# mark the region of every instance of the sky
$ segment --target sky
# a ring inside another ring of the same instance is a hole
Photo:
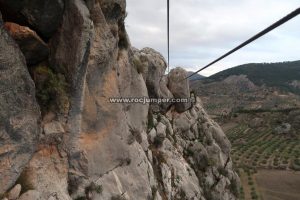
[[[189,71],[195,71],[209,63],[254,35],[291,12],[300,6],[300,0],[170,0],[170,68],[179,66],[184,68]],[[247,63],[276,62],[300,60],[300,15],[247,46],[207,69],[201,72],[202,75],[208,76],[228,68]],[[167,15],[166,4],[167,0],[127,0],[127,9],[128,15],[126,19],[126,27],[132,46],[141,49],[145,47],[151,47],[163,54],[166,59],[167,53]]]

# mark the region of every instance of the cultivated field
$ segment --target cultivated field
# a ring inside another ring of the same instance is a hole
[[[258,170],[257,174],[254,175],[255,179],[258,186],[259,193],[261,194],[262,199],[267,200],[299,200],[300,198],[300,172],[291,171],[283,170]]]
[[[238,124],[225,129],[227,135],[232,144],[232,156],[235,167],[239,171],[243,187],[241,189],[240,199],[253,199],[276,200],[299,200],[300,190],[300,172],[294,173],[300,170],[300,138],[286,135],[273,133],[271,128],[264,127],[252,129],[247,124]],[[294,186],[299,189],[298,190],[294,190]]]

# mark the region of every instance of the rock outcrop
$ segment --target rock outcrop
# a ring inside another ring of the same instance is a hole
[[[75,199],[99,199],[103,200],[122,199],[143,200],[154,199],[158,200],[207,199],[237,199],[239,183],[238,177],[233,170],[230,155],[230,144],[220,127],[210,119],[203,109],[199,98],[196,103],[186,102],[182,103],[166,102],[160,104],[150,103],[112,103],[111,98],[162,98],[166,99],[191,97],[187,80],[178,82],[186,77],[186,72],[180,68],[173,69],[170,74],[165,75],[166,63],[163,57],[153,49],[147,48],[140,50],[132,48],[124,25],[126,0],[101,0],[95,1],[67,0],[64,4],[64,12],[56,35],[44,34],[50,36],[48,45],[50,49],[49,60],[44,67],[39,69],[48,72],[55,81],[56,76],[63,76],[66,82],[70,108],[66,113],[40,103],[43,116],[38,124],[39,110],[34,97],[34,87],[27,71],[24,58],[19,48],[2,27],[0,38],[0,43],[12,49],[9,54],[0,49],[1,79],[1,87],[15,87],[19,90],[9,90],[8,96],[0,100],[1,105],[0,120],[1,130],[5,130],[3,138],[0,142],[5,146],[17,148],[9,152],[1,152],[0,193],[6,197],[11,187],[20,183],[22,190],[17,199],[60,199],[64,200]],[[18,173],[4,164],[10,155]],[[21,10],[35,10],[38,8],[25,3]],[[45,6],[37,12],[47,12],[48,1],[38,1]],[[62,92],[61,85],[49,84],[53,88]],[[38,34],[42,34],[42,30],[32,26]],[[14,118],[16,109],[21,117]],[[10,68],[1,64],[11,62]],[[4,70],[17,70],[10,74]],[[12,61],[12,56],[19,56]],[[35,143],[37,135],[40,139]],[[24,103],[20,98],[27,99]],[[54,1],[54,6],[60,1]],[[24,81],[16,81],[17,78]],[[38,92],[43,91],[41,87]],[[14,84],[8,81],[19,83]]]
[[[47,44],[33,31],[27,27],[21,26],[17,24],[8,22],[4,25],[5,28],[17,43],[19,46],[26,59],[26,61],[27,65],[31,65],[38,64],[43,61],[47,60],[49,51]]]
[[[2,21],[0,24],[0,105],[0,195],[8,189],[14,184],[27,163],[28,163],[36,148],[37,140],[40,131],[38,123],[38,120],[40,116],[38,105],[35,99],[35,94],[34,83],[31,79],[27,69],[25,59],[17,44],[10,36],[3,26]]]
[[[171,70],[169,76],[168,75],[169,81],[168,86],[171,92],[174,96],[175,98],[180,99],[186,99],[190,97],[190,93],[188,80],[186,79],[187,75],[187,73],[184,69],[180,68],[176,68]],[[175,104],[176,110],[179,112],[183,112],[188,109],[191,105],[191,102],[187,102],[185,103],[181,102]]]
[[[134,54],[133,61],[133,65],[137,70],[138,72],[142,74],[147,87],[149,97],[152,98],[166,99],[170,99],[174,98],[173,94],[170,91],[167,86],[169,82],[169,76],[165,75],[165,71],[167,67],[166,62],[162,55],[158,52],[153,49],[149,48],[145,48],[141,50],[139,50],[132,48]],[[166,112],[171,104],[170,102],[160,102],[162,103],[151,104],[151,110],[158,112],[159,111]]]
[[[59,27],[62,18],[64,7],[64,0],[9,0],[11,1],[4,0],[0,0],[0,11],[3,13],[5,21],[14,21],[22,25],[26,25],[31,27],[42,35],[43,37],[48,38],[52,36]]]

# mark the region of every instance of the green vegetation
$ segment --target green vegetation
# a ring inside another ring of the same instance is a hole
[[[61,74],[55,74],[50,68],[46,66],[40,65],[34,69],[34,79],[36,86],[36,96],[39,103],[41,107],[43,112],[49,111],[51,109],[57,109],[62,113],[66,112],[68,108],[68,104],[69,100],[67,91],[68,89],[68,85],[66,81],[64,76]]]
[[[205,82],[218,81],[223,80],[229,76],[234,75],[245,75],[256,85],[261,86],[265,84],[266,86],[279,88],[285,91],[293,92],[299,94],[300,94],[300,90],[288,84],[293,80],[300,80],[300,61],[294,61],[292,62],[268,63],[252,63],[239,66],[228,69],[218,73],[208,78]]]
[[[252,129],[245,124],[242,123],[227,131],[227,135],[232,144],[232,155],[234,166],[237,170],[245,172],[247,178],[246,183],[250,189],[250,195],[253,200],[260,199],[253,178],[258,169],[285,169],[300,170],[300,136],[289,136],[282,134],[274,134],[272,130],[269,126]],[[240,189],[240,199],[245,199],[244,188]]]
[[[292,111],[296,111],[300,109],[297,107],[293,107],[295,108],[278,109],[260,109],[262,108],[256,109],[239,109],[232,115],[236,115],[238,113],[245,113],[249,114],[262,113],[268,112],[273,113],[288,113]]]
[[[86,187],[85,188],[85,194],[84,196],[80,196],[74,199],[77,200],[86,200],[91,198],[87,198],[93,193],[102,194],[103,190],[103,189],[102,185],[97,185],[96,183],[92,182]]]
[[[229,187],[230,191],[237,197],[243,196],[242,191],[239,191],[239,189],[238,184],[234,178],[233,180],[232,178],[231,183]]]
[[[258,132],[249,128],[245,125],[240,125],[228,131],[228,137],[231,142],[233,146],[232,151],[233,160],[234,164],[237,168],[250,169],[262,168],[289,169],[293,169],[295,165],[299,165],[298,161],[292,162],[296,160],[300,157],[299,151],[300,147],[300,138],[298,137],[291,138],[284,136],[286,135],[273,134],[271,128],[263,128]]]
[[[103,190],[103,189],[102,185],[98,185],[93,182],[90,184],[90,185],[85,188],[85,192],[86,194],[90,192],[96,192],[98,194],[102,194]]]

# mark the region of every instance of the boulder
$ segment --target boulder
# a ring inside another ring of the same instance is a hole
[[[167,66],[166,62],[163,56],[158,52],[151,48],[148,47],[141,50],[136,50],[138,49],[132,48],[134,56],[138,61],[133,62],[136,67],[142,74],[147,86],[148,94],[150,98],[161,98],[170,99],[174,97],[167,87],[168,83],[168,79],[165,73]],[[152,103],[151,106],[152,111],[157,112],[161,111],[166,112],[170,106],[172,102],[162,102],[158,104],[156,103]]]
[[[19,199],[17,200],[42,200],[40,197],[40,193],[38,191],[34,190],[30,190],[21,195]]]
[[[49,123],[48,123],[44,125],[44,134],[46,135],[57,134],[61,134],[65,132],[64,128],[60,122],[54,121]]]
[[[64,9],[64,0],[8,0],[10,1],[4,0],[0,0],[0,10],[3,14],[4,20],[9,21],[16,22],[22,25],[30,26],[37,32],[42,35],[43,38],[50,38],[55,32],[58,28],[61,23]]]
[[[187,100],[188,101],[184,102],[175,103],[175,107],[177,112],[183,112],[187,110],[191,107],[191,102],[189,101],[190,95],[189,84],[188,79],[184,79],[187,77],[187,71],[179,67],[176,68],[171,70],[168,76],[168,87],[171,93],[173,94],[174,98],[179,99]]]
[[[167,129],[166,125],[162,124],[164,123],[159,122],[156,128],[157,132],[157,137],[164,138],[166,137],[166,127]]]
[[[197,170],[205,171],[205,170],[209,165],[209,159],[208,154],[204,146],[200,143],[193,143],[188,149],[189,154],[192,154],[189,156],[192,156],[194,164],[197,166]]]
[[[160,86],[160,82],[164,75],[167,67],[166,62],[160,53],[150,48],[145,48],[140,51],[140,58],[142,61],[146,60],[147,65],[145,68],[145,79],[148,91],[149,96],[155,98],[161,97]]]
[[[211,132],[212,136],[216,142],[220,147],[222,151],[223,152],[227,155],[229,155],[231,147],[230,141],[228,139],[223,131],[219,125],[213,122],[210,127],[208,131]]]
[[[148,151],[149,147],[149,144],[147,134],[145,131],[142,131],[141,136],[141,145],[144,151]]]
[[[157,133],[155,129],[153,128],[149,133],[148,135],[149,139],[151,142],[152,144],[154,142],[156,137],[157,137]]]
[[[11,200],[15,200],[20,196],[21,190],[21,186],[22,185],[18,184],[17,185],[13,187],[14,188],[10,190],[8,194],[8,199]]]
[[[5,28],[10,34],[17,43],[19,46],[26,59],[27,66],[28,65],[34,65],[39,63],[45,60],[47,60],[49,52],[49,50],[47,44],[32,30],[30,28],[13,23],[9,22],[6,22],[4,26]]]
[[[27,69],[25,59],[17,44],[15,42],[1,24],[0,27],[0,108],[0,187],[0,195],[13,186],[25,166],[29,161],[37,145],[37,138],[40,132],[38,121],[40,117],[39,108],[35,98],[35,94],[34,83],[31,78]]]

